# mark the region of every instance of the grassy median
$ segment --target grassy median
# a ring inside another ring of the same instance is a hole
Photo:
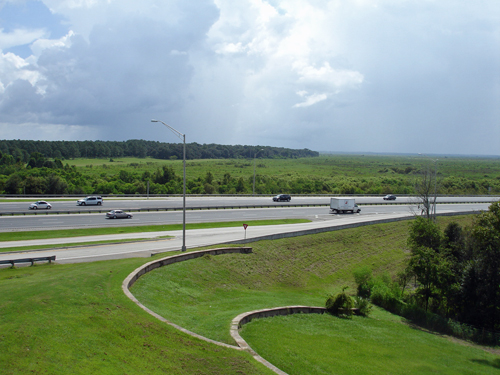
[[[30,231],[0,232],[0,241],[13,241],[41,239],[62,238],[116,234],[139,233],[182,230],[182,224],[171,224],[169,225],[124,226],[122,227],[109,227],[73,229]],[[242,226],[244,222],[250,226],[292,224],[310,222],[310,220],[304,219],[281,219],[277,220],[260,220],[248,221],[226,222],[202,223],[196,223],[186,224],[186,229],[203,229],[212,228],[235,227]]]

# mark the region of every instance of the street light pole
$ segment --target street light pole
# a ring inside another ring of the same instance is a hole
[[[181,250],[186,252],[186,245],[185,243],[186,237],[185,233],[186,229],[186,149],[185,134],[178,131],[169,125],[159,120],[152,119],[151,122],[159,122],[167,127],[183,141],[183,241]]]
[[[438,159],[434,159],[436,160],[433,160],[435,164],[435,181],[434,198],[433,207],[434,221],[436,218],[436,208],[437,190],[437,163]]]
[[[254,166],[253,183],[253,196],[255,195],[255,191],[256,175],[256,157],[259,152],[263,150],[264,149],[259,149],[254,155]]]

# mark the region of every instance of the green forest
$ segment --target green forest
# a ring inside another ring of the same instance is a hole
[[[186,174],[188,194],[253,194],[255,172],[255,194],[271,195],[280,193],[297,194],[414,194],[417,180],[425,173],[435,175],[437,194],[470,195],[500,194],[500,158],[446,157],[431,158],[422,156],[358,155],[323,155],[306,149],[298,150],[261,146],[237,146],[188,144],[186,148]],[[182,194],[183,180],[182,145],[145,141],[110,142],[96,141],[72,142],[18,141],[0,141],[0,194],[99,194],[103,195],[124,194]]]

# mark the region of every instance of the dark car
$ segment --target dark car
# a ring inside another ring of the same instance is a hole
[[[132,218],[133,216],[132,214],[125,212],[121,210],[111,210],[111,211],[106,213],[106,217],[111,219],[124,218]]]
[[[291,196],[286,194],[279,194],[274,197],[273,196],[273,201],[277,202],[280,201],[285,201],[290,202],[291,200]]]
[[[396,196],[391,194],[387,195],[384,197],[382,198],[385,200],[396,200]]]

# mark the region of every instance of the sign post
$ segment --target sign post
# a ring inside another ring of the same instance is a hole
[[[246,241],[246,230],[248,226],[248,224],[243,224],[243,225],[245,232],[245,238],[244,238]]]

